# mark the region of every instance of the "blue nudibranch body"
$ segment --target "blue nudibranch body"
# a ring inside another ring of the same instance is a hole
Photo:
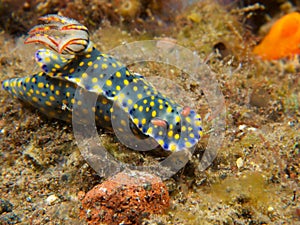
[[[94,93],[98,95],[96,105],[91,109],[95,113],[96,123],[105,128],[111,128],[111,120],[116,118],[112,118],[112,106],[115,102],[128,116],[132,129],[136,135],[143,135],[152,137],[164,150],[177,151],[192,147],[197,143],[202,134],[201,117],[188,107],[182,107],[155,89],[143,76],[132,73],[121,63],[112,57],[98,51],[90,40],[87,28],[75,20],[55,15],[48,15],[40,19],[48,24],[36,26],[29,32],[29,36],[24,43],[42,43],[52,50],[42,48],[36,52],[35,59],[43,71],[33,75],[20,78],[14,78],[3,81],[2,86],[15,97],[34,106],[48,116],[71,122],[72,116],[72,111],[74,104],[80,105],[84,103],[75,100],[74,94],[78,87],[83,92]]]

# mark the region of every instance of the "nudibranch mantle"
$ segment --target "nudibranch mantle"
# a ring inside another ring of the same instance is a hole
[[[84,104],[75,98],[75,93],[78,88],[82,92],[99,95],[96,104],[92,109],[95,114],[96,123],[104,128],[112,129],[111,120],[116,118],[112,118],[112,107],[115,103],[128,115],[134,135],[151,136],[163,149],[171,151],[178,151],[191,148],[197,143],[202,135],[201,118],[196,112],[188,107],[182,107],[161,93],[141,75],[130,72],[122,63],[110,56],[99,52],[93,45],[89,38],[89,33],[87,28],[75,20],[56,15],[47,15],[40,19],[47,24],[34,26],[29,32],[29,36],[24,43],[41,43],[50,49],[41,49],[36,52],[35,59],[43,72],[21,78],[14,78],[3,81],[2,86],[15,97],[32,105],[48,116],[71,122],[72,116],[72,110],[75,104],[79,105]],[[118,124],[126,124],[123,120]]]

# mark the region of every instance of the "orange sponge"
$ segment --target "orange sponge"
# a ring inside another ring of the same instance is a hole
[[[294,12],[284,16],[277,21],[275,23],[267,35],[262,41],[261,43],[254,48],[253,53],[259,55],[263,59],[268,60],[277,59],[285,57],[289,57],[300,53],[300,13]]]

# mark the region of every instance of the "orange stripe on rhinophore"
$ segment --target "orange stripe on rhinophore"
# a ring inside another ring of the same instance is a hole
[[[50,48],[55,51],[57,51],[57,50],[45,41],[39,39],[35,39],[39,36],[46,38],[55,46],[56,46],[57,48],[58,44],[51,36],[44,34],[34,34],[36,35],[31,35],[31,36],[25,39],[24,43],[26,44],[35,43],[39,43],[44,45]]]
[[[51,30],[56,29],[59,27],[56,25],[43,25],[39,26],[39,25],[34,27],[27,33],[29,34],[31,34],[29,35],[36,33],[43,32],[53,29]]]
[[[78,24],[79,25],[73,24],[69,24],[71,25],[66,25],[61,28],[61,30],[83,30],[87,32],[88,32],[87,26],[86,28],[84,25]]]
[[[78,44],[83,45],[79,42],[82,41],[82,38],[75,38],[77,39],[72,39],[64,44],[59,50],[60,55],[65,49],[66,49],[68,45],[73,44]]]
[[[39,18],[40,21],[45,21],[49,22],[54,21],[58,22],[63,23],[63,19],[56,15],[51,16],[47,15],[49,16],[44,16]]]

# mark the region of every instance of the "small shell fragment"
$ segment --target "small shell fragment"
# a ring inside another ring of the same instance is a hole
[[[243,159],[241,157],[236,160],[236,164],[239,170],[243,165]]]

